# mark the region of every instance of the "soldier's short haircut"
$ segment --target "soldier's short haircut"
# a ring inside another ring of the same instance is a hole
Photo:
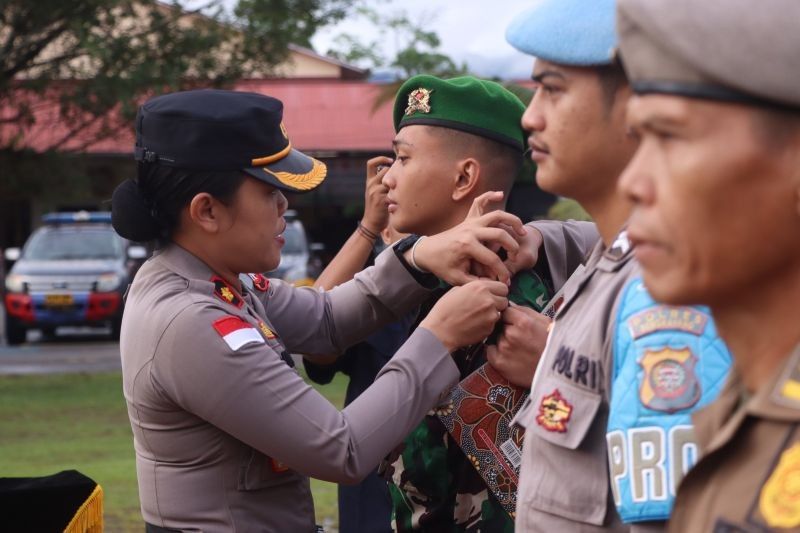
[[[500,190],[506,192],[506,198],[524,162],[523,153],[509,145],[480,136],[454,129],[434,126],[430,126],[426,128],[433,134],[439,137],[448,148],[458,157],[473,157],[480,162],[482,174],[486,179],[487,190]]]

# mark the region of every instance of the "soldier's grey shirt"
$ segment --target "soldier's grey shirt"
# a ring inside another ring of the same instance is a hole
[[[516,511],[516,531],[560,531],[626,531],[627,527],[620,522],[610,495],[605,435],[608,413],[612,323],[619,292],[635,271],[631,251],[624,242],[606,250],[601,242],[597,243],[585,265],[571,276],[562,289],[564,299],[557,312],[528,401],[516,418],[526,429]]]
[[[216,295],[212,272],[200,259],[172,244],[142,266],[128,293],[121,342],[124,391],[133,432],[142,515],[146,521],[159,526],[194,531],[260,531],[301,532],[314,530],[314,511],[307,475],[340,483],[355,482],[367,474],[412,428],[458,378],[458,370],[444,346],[427,329],[418,329],[379,374],[375,384],[341,412],[301,379],[279,356],[285,350],[312,353],[336,353],[386,322],[395,320],[424,299],[428,291],[416,282],[390,249],[379,256],[375,267],[358,274],[354,280],[328,292],[294,288],[272,279],[266,292],[248,292],[230,302]]]

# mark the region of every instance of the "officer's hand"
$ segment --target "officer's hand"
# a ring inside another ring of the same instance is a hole
[[[531,386],[534,374],[540,357],[546,344],[550,319],[543,315],[527,307],[512,304],[502,313],[503,329],[496,346],[491,345],[487,346],[487,358],[490,364],[512,383],[518,386],[527,388]]]
[[[365,190],[365,211],[361,222],[364,227],[376,234],[380,234],[388,225],[389,214],[386,199],[388,188],[381,182],[389,167],[394,162],[391,158],[383,156],[378,156],[367,161],[366,183]]]
[[[487,280],[471,281],[463,286],[453,288],[440,299],[420,325],[429,330],[452,352],[457,348],[480,342],[490,335],[496,322],[508,305],[508,288],[504,283]]]
[[[431,272],[451,285],[461,285],[480,278],[496,279],[508,284],[512,275],[498,255],[493,249],[504,248],[507,252],[509,258],[516,261],[520,246],[519,242],[526,233],[526,229],[518,217],[502,211],[492,211],[481,216],[470,218],[451,229],[425,239],[419,243],[414,251],[414,259],[419,267]],[[475,275],[475,265],[482,265],[483,276]],[[510,230],[504,229],[500,226],[508,226]],[[410,255],[411,249],[405,254]]]
[[[532,268],[538,260],[538,252],[543,240],[541,233],[534,228],[526,225],[527,233],[519,238],[520,248],[515,256],[505,258],[504,263],[512,276],[522,270]],[[502,209],[502,200],[504,195],[502,191],[490,191],[481,195],[474,200],[466,219],[477,218],[492,211]],[[489,274],[484,266],[480,264],[473,264],[473,273],[479,277],[489,277]],[[515,232],[510,226],[500,225],[513,236]],[[496,242],[489,247],[497,253],[500,247]]]

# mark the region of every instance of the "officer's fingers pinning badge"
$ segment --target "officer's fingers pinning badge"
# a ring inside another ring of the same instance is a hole
[[[418,88],[409,93],[407,105],[405,111],[405,115],[411,115],[415,113],[424,113],[426,114],[431,112],[430,100],[430,96],[433,91],[425,88]]]

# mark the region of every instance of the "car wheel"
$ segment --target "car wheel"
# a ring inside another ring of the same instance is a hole
[[[8,345],[18,345],[23,343],[26,341],[27,329],[23,326],[19,324],[10,317],[6,317],[6,337]]]

